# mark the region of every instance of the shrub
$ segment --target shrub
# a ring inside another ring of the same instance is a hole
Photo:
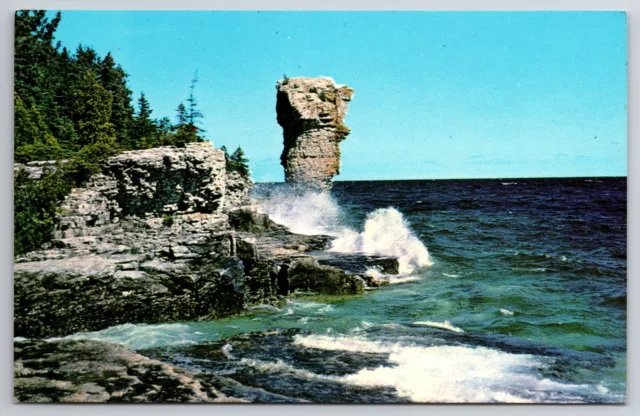
[[[28,172],[22,169],[14,176],[14,256],[40,248],[43,244],[50,240],[55,221],[57,205],[71,189],[70,183],[66,180],[62,169],[58,166],[57,170],[46,172],[40,180],[32,180],[28,178]]]
[[[166,214],[164,214],[162,218],[162,224],[167,227],[171,227],[174,223],[174,219],[172,215]]]

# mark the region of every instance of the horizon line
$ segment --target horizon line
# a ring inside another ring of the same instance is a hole
[[[343,182],[382,182],[405,181],[441,181],[464,180],[519,180],[542,179],[592,179],[590,178],[599,179],[618,179],[623,178],[627,179],[628,175],[608,175],[604,176],[551,176],[547,177],[543,176],[539,177],[510,177],[464,178],[431,178],[409,179],[365,179],[343,180],[338,180],[332,181],[332,183]],[[286,184],[286,181],[255,181],[254,184]]]

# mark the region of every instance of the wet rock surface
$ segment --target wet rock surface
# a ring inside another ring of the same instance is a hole
[[[228,396],[250,401],[279,402],[325,401],[315,391],[331,391],[339,402],[351,397],[364,402],[385,401],[387,392],[360,393],[329,379],[309,381],[300,375],[283,378],[277,389],[271,386],[275,379],[255,372],[240,381],[214,372],[186,372],[105,342],[61,340],[46,342],[38,339],[99,330],[126,323],[161,323],[218,319],[266,305],[280,305],[286,296],[299,292],[340,295],[358,294],[374,283],[362,273],[370,266],[393,274],[394,264],[388,259],[365,256],[333,258],[325,252],[334,238],[326,235],[296,235],[250,205],[248,194],[252,182],[225,170],[224,153],[203,142],[182,148],[170,147],[123,153],[105,162],[102,173],[94,176],[81,188],[74,189],[62,203],[52,241],[41,249],[14,259],[14,335],[31,339],[15,342],[15,400],[35,402],[194,402],[229,401]],[[294,397],[286,393],[297,385],[304,385],[307,393]],[[34,181],[50,164],[34,166]],[[244,383],[253,376],[258,382]]]
[[[398,259],[391,257],[359,254],[347,253],[325,252],[311,252],[307,254],[314,256],[318,261],[320,265],[326,265],[336,267],[351,273],[356,273],[361,274],[365,273],[370,269],[374,269],[384,274],[394,275],[399,274],[399,264]]]
[[[394,389],[379,387],[363,387],[344,383],[340,377],[368,368],[374,368],[386,364],[388,354],[365,353],[311,349],[296,344],[294,340],[297,335],[304,335],[305,331],[290,329],[268,332],[244,334],[216,342],[209,342],[192,346],[163,348],[144,350],[141,353],[192,371],[197,371],[201,379],[209,381],[220,391],[235,397],[256,401],[335,403],[399,403],[407,401],[396,395]],[[263,397],[255,394],[256,390],[264,390],[275,396]]]
[[[282,80],[277,85],[277,102],[276,109],[278,122],[283,128],[284,148],[281,158],[281,163],[285,170],[285,181],[298,188],[324,190],[331,189],[331,179],[340,173],[340,153],[339,144],[350,132],[344,123],[348,105],[354,93],[352,89],[343,85],[337,85],[332,79],[323,77],[313,78],[300,77]]]
[[[176,403],[193,402],[237,402],[242,400],[227,396],[214,388],[211,383],[196,379],[194,375],[172,365],[145,357],[120,346],[97,341],[60,340],[51,342],[26,340],[16,342],[14,352],[14,400],[18,402],[33,402],[37,403],[58,402],[89,403],[120,402],[172,402]]]

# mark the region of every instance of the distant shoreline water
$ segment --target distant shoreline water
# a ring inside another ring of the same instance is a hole
[[[423,182],[441,181],[445,182],[450,181],[488,181],[511,180],[529,181],[534,180],[556,180],[605,179],[628,179],[628,175],[625,176],[586,176],[564,177],[510,177],[488,178],[456,178],[414,179],[369,179],[347,180],[342,180],[338,179],[331,182],[336,183],[367,182]],[[268,185],[287,184],[283,181],[264,181],[262,182],[255,182],[255,184],[262,185]]]

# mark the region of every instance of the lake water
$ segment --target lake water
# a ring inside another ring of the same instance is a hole
[[[258,307],[241,316],[210,322],[191,322],[154,325],[125,325],[70,337],[100,339],[125,344],[141,353],[201,372],[224,375],[241,383],[227,392],[261,401],[374,402],[620,402],[626,401],[626,178],[579,178],[571,179],[537,179],[335,182],[331,195],[288,195],[280,185],[259,184],[253,192],[265,213],[299,233],[335,235],[332,251],[365,252],[399,257],[402,275],[378,276],[391,284],[358,296],[335,297],[306,295],[291,296],[284,307]],[[269,393],[257,397],[255,391]]]

